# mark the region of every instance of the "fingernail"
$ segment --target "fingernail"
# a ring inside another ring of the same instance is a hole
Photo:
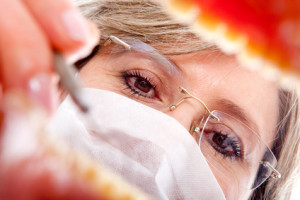
[[[68,10],[64,12],[63,12],[61,16],[62,22],[66,30],[66,31],[72,39],[77,41],[86,42],[91,34],[90,34],[88,25],[85,20],[84,18],[78,11],[74,10]]]
[[[73,64],[79,60],[84,58],[91,54],[91,53],[95,46],[95,43],[92,41],[86,44],[86,45],[75,52],[74,52],[71,54],[66,55],[67,59],[67,63],[69,64]]]
[[[33,77],[29,80],[27,90],[32,100],[39,105],[44,107],[49,113],[53,112],[56,106],[55,95],[55,91],[52,77],[50,75],[46,74],[39,74],[34,77]]]
[[[70,64],[76,63],[75,62],[86,57],[91,53],[94,48],[98,43],[100,38],[100,33],[98,29],[91,23],[89,25],[89,29],[91,33],[91,35],[89,38],[88,42],[81,48],[76,51],[71,53],[71,54],[66,55],[68,64],[69,63]]]

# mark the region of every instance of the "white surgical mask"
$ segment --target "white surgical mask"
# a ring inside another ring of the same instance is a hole
[[[187,130],[179,123],[168,115],[125,97],[112,92],[96,89],[84,89],[84,95],[89,98],[90,108],[89,114],[87,117],[78,110],[69,97],[63,102],[55,115],[48,128],[55,138],[61,140],[75,148],[83,151],[100,163],[108,167],[113,171],[122,176],[129,182],[137,186],[147,193],[158,199],[207,199],[212,200],[225,199],[224,195],[198,146]]]

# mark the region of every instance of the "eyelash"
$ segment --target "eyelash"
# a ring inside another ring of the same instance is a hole
[[[138,70],[131,70],[123,72],[122,71],[121,75],[124,84],[131,94],[141,97],[149,99],[153,99],[158,98],[157,91],[157,86],[153,80],[148,76]],[[209,134],[213,134],[212,138],[210,140],[207,135],[208,141],[215,151],[219,153],[225,157],[223,158],[228,158],[232,160],[243,160],[243,152],[242,147],[239,141],[236,137],[231,137],[230,134],[225,133],[224,134],[222,130],[217,130],[221,128],[211,128],[213,129],[208,129],[203,132],[206,132],[208,136]],[[132,83],[131,84],[129,78],[136,78],[135,82],[136,81],[145,81],[145,83],[149,85],[150,89],[153,90],[153,96],[150,97],[147,93],[144,93],[134,85],[137,82]],[[231,154],[228,150],[226,151],[227,147],[223,148],[219,146],[213,141],[213,137],[216,136],[216,135],[220,137],[225,137],[226,140],[229,140],[229,148],[231,148],[233,152]]]
[[[225,158],[229,158],[233,160],[238,159],[243,159],[243,151],[241,147],[240,143],[235,137],[231,137],[227,134],[226,133],[222,133],[222,131],[210,130],[206,130],[204,131],[207,138],[210,137],[207,135],[211,134],[215,134],[212,136],[218,135],[222,137],[225,137],[225,139],[229,139],[230,141],[230,149],[231,147],[234,153],[233,155],[227,152],[211,140],[214,138],[211,139],[208,139],[208,141],[213,148],[219,153],[223,155]]]
[[[140,71],[136,70],[132,70],[130,71],[126,71],[121,73],[121,76],[126,86],[125,90],[126,89],[129,89],[131,93],[138,96],[138,97],[142,97],[150,99],[157,97],[157,89],[156,91],[157,86],[151,78],[142,74]],[[148,96],[141,91],[140,91],[136,88],[135,88],[131,85],[130,84],[128,79],[130,79],[131,78],[137,78],[137,80],[142,80],[149,84],[151,90],[152,89],[153,89],[154,95],[153,97]]]

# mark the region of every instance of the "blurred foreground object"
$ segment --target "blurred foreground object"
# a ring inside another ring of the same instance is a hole
[[[59,142],[50,140],[43,131],[43,126],[46,118],[46,114],[34,105],[20,92],[14,92],[12,93],[6,93],[2,102],[1,112],[0,159],[0,199],[18,200],[61,199],[67,200],[86,199],[90,200],[99,199],[111,199],[115,200],[124,199],[128,200],[135,199],[151,199],[135,188],[130,185],[119,177],[82,154],[71,150],[65,145],[63,145]]]
[[[284,82],[283,78],[287,74],[291,77],[290,72],[295,72],[300,76],[300,1],[292,0],[280,0],[276,1],[270,0],[263,1],[237,0],[167,0],[167,6],[171,12],[180,20],[194,27],[204,39],[214,43],[218,46],[225,52],[231,54],[236,54],[243,64],[252,69],[260,69],[266,77]]]

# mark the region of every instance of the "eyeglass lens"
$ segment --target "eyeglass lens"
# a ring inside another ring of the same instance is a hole
[[[205,122],[200,124],[196,130],[192,134],[199,144],[200,148],[212,169],[214,172],[219,174],[219,181],[224,181],[231,184],[235,184],[236,188],[245,189],[252,189],[256,188],[264,182],[269,177],[272,172],[272,169],[265,165],[264,165],[262,161],[268,162],[270,164],[275,168],[276,164],[276,158],[267,146],[254,131],[249,128],[249,127],[233,117],[220,111],[213,111],[212,113],[219,118],[218,121],[215,117],[209,116]]]
[[[230,185],[235,184],[237,188],[250,189],[256,188],[266,180],[272,172],[271,168],[265,165],[263,161],[268,163],[275,168],[277,162],[275,157],[271,151],[255,132],[243,123],[227,114],[217,111],[213,111],[213,116],[210,115],[201,122],[195,125],[196,129],[192,129],[191,133],[198,143],[211,168],[219,181]],[[130,46],[117,42],[113,42],[101,48],[97,56],[104,57],[101,61],[101,67],[106,69],[110,74],[114,74],[119,79],[116,87],[118,92],[161,111],[169,110],[169,106],[180,100],[183,96],[178,87],[185,84],[185,80],[180,77],[177,67],[163,55],[149,45],[137,40],[125,37],[124,42]],[[214,117],[218,116],[219,120]],[[159,74],[158,78],[155,74]]]

